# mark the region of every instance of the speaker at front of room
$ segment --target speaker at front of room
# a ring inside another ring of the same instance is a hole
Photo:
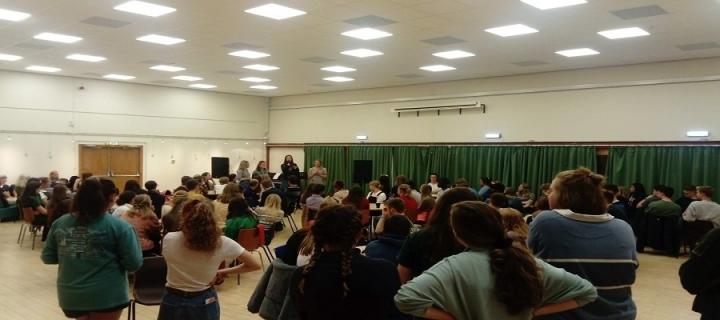
[[[353,183],[358,183],[363,184],[368,182],[372,180],[372,168],[373,164],[371,160],[354,160],[353,173]]]
[[[212,177],[215,178],[225,177],[229,175],[229,158],[223,157],[211,157],[211,169]]]

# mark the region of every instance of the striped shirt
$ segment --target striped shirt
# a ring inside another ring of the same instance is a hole
[[[590,281],[598,291],[599,296],[596,301],[578,309],[537,319],[569,319],[598,320],[602,319],[615,320],[636,319],[636,307],[632,299],[631,288],[635,281],[635,273],[638,265],[635,247],[635,240],[631,227],[626,223],[609,214],[597,215],[577,214],[567,209],[541,212],[531,223],[528,245],[536,256],[553,265],[580,276]]]

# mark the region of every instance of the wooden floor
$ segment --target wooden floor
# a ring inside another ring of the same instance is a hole
[[[58,307],[55,286],[57,267],[44,265],[39,257],[42,246],[38,238],[35,250],[31,252],[29,236],[21,248],[16,243],[20,226],[18,222],[0,223],[0,319],[14,320],[63,319],[64,315]],[[674,320],[699,319],[698,315],[690,310],[693,297],[683,290],[679,283],[677,271],[684,258],[677,259],[653,254],[641,254],[636,284],[633,288],[634,297],[639,309],[638,319],[649,320]],[[247,302],[257,281],[261,276],[261,272],[241,275],[241,283],[238,287],[235,278],[230,279],[218,288],[223,319],[261,319],[257,316],[249,313],[246,308]],[[137,319],[156,319],[158,307],[137,306]],[[278,234],[272,246],[284,243],[291,232],[287,229]]]

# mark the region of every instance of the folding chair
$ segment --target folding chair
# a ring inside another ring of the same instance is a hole
[[[135,272],[132,290],[133,296],[128,312],[128,320],[135,320],[136,304],[148,306],[154,306],[162,304],[162,299],[165,289],[167,270],[166,262],[162,256],[149,257],[144,258],[142,267]]]

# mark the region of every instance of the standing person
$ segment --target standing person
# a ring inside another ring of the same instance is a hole
[[[327,183],[328,173],[326,168],[322,166],[322,162],[319,160],[314,160],[314,166],[309,169],[308,175],[309,183],[316,184],[321,184],[325,185]]]
[[[255,169],[252,173],[252,177],[250,178],[260,181],[264,180],[266,178],[271,178],[269,175],[266,162],[262,160],[260,161],[259,161]]]
[[[239,184],[249,180],[253,177],[252,176],[249,170],[249,166],[250,166],[249,162],[246,160],[242,160],[240,163],[236,173],[236,180],[232,182],[236,182]]]
[[[366,197],[369,203],[369,212],[371,216],[380,216],[382,213],[382,205],[387,198],[386,194],[384,193],[380,184],[378,180],[374,180],[368,183],[370,191]]]
[[[331,206],[323,209],[311,230],[314,239],[314,249],[309,263],[295,272],[291,280],[290,293],[301,319],[327,320],[344,319],[350,320],[361,319],[388,319],[397,312],[393,303],[393,298],[400,285],[397,273],[389,261],[364,257],[355,247],[357,239],[361,236],[362,227],[359,214],[352,206]]]
[[[184,216],[180,231],[167,233],[163,241],[163,254],[167,263],[167,281],[164,295],[158,316],[158,320],[213,320],[220,319],[220,308],[217,294],[213,285],[221,283],[226,276],[236,273],[245,273],[260,269],[259,263],[252,257],[251,253],[247,251],[235,241],[222,235],[222,231],[218,227],[214,217],[212,205],[207,202],[199,200],[192,200],[183,207]],[[237,259],[241,262],[234,267],[217,269],[225,261],[231,261]]]
[[[89,178],[84,180],[73,200],[71,213],[58,218],[52,226],[42,253],[42,259],[45,264],[59,264],[57,286],[59,304],[67,318],[88,319],[119,319],[123,309],[129,305],[129,296],[127,273],[136,271],[142,264],[142,253],[138,239],[132,226],[122,220],[113,217],[106,213],[113,204],[117,189],[112,181],[106,178]]]
[[[593,301],[598,296],[594,287],[586,280],[534,258],[520,245],[507,238],[500,215],[496,210],[479,201],[467,201],[452,205],[451,222],[455,237],[467,250],[443,260],[419,276],[402,286],[395,298],[396,304],[401,311],[419,317],[434,319],[528,319],[535,316],[573,309]]]
[[[455,240],[449,221],[451,205],[463,201],[474,201],[478,199],[476,194],[467,188],[455,188],[447,191],[439,198],[435,207],[434,211],[430,216],[424,229],[409,236],[400,252],[398,260],[398,271],[402,284],[417,276],[441,260],[449,256],[462,252],[463,248]]]
[[[292,155],[287,155],[284,157],[284,161],[281,166],[282,174],[280,177],[282,184],[282,189],[285,189],[287,186],[287,182],[290,176],[294,176],[299,177],[300,175],[299,167],[294,162]]]
[[[707,234],[693,251],[690,257],[680,268],[679,272],[682,285],[690,294],[696,295],[692,308],[692,310],[701,314],[701,320],[705,320],[720,319],[720,289],[720,228],[715,228]]]
[[[718,203],[714,202],[712,198],[714,193],[712,187],[706,186],[697,187],[697,196],[700,201],[692,202],[682,215],[684,220],[690,222],[698,220],[712,222],[715,228],[720,227],[720,206]]]
[[[631,227],[626,223],[606,213],[606,203],[602,193],[603,176],[594,173],[586,168],[559,172],[551,184],[551,191],[548,199],[552,211],[544,211],[535,218],[530,226],[529,247],[536,256],[551,264],[587,279],[598,289],[598,299],[582,308],[565,312],[559,315],[540,319],[585,319],[589,320],[610,319],[635,319],[637,311],[630,289],[635,281],[637,263],[635,239]]]
[[[427,185],[430,186],[431,190],[431,196],[436,197],[438,193],[442,189],[439,187],[438,174],[436,173],[431,173],[428,180]]]
[[[136,196],[132,202],[132,208],[121,215],[120,217],[132,225],[136,232],[139,240],[144,257],[154,256],[160,253],[161,228],[160,221],[154,213],[150,196],[141,194]]]

